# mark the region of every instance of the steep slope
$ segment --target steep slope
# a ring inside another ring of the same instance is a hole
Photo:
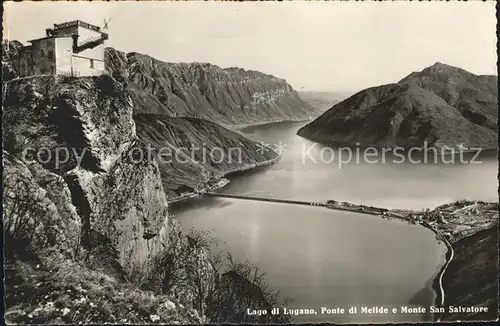
[[[178,223],[168,211],[167,195],[203,187],[230,171],[249,168],[276,160],[277,155],[238,134],[211,122],[194,118],[174,118],[165,116],[138,115],[135,122],[133,116],[133,103],[127,85],[108,75],[96,77],[74,78],[44,75],[11,80],[4,83],[3,114],[4,175],[3,224],[5,235],[7,281],[6,308],[9,323],[59,323],[148,322],[182,324],[202,323],[220,304],[209,300],[213,295],[221,296],[232,295],[232,284],[221,287],[220,261],[210,256],[208,248],[211,242],[202,235],[183,233]],[[157,155],[164,155],[163,148],[173,148],[186,161],[164,164]],[[254,295],[247,292],[241,300],[270,305],[266,297],[259,297],[267,288]],[[193,145],[208,149],[192,155],[188,151]],[[231,312],[220,321],[233,322],[239,317]],[[225,311],[234,312],[233,301],[227,300]],[[153,144],[155,157],[148,155]]]
[[[226,125],[245,124],[289,120],[308,119],[314,108],[301,100],[296,91],[282,79],[256,71],[246,70],[239,68],[229,68],[223,69],[217,66],[206,63],[166,63],[145,55],[133,52],[126,54],[107,47],[105,55],[107,69],[112,75],[120,77],[128,81],[134,103],[134,113],[150,113],[181,117],[196,117]]]
[[[462,69],[437,63],[419,72],[414,72],[397,83],[368,88],[335,105],[322,115],[298,131],[298,135],[319,142],[353,145],[357,143],[363,146],[396,147],[422,147],[425,141],[430,146],[440,147],[445,146],[454,147],[462,144],[467,147],[495,148],[497,143],[498,93],[496,76],[477,76]]]
[[[3,219],[3,226],[5,231],[5,243],[16,245],[5,246],[4,255],[11,258],[14,254],[15,247],[22,248],[21,256],[27,255],[30,251],[48,246],[55,248],[71,257],[79,243],[81,228],[81,222],[75,208],[71,202],[70,192],[63,178],[42,168],[39,164],[34,162],[28,165],[4,150],[2,161],[3,169],[3,181],[2,185],[4,192]],[[24,209],[18,210],[21,205]],[[56,228],[50,227],[54,225],[58,226]]]
[[[443,278],[443,285],[445,289],[445,306],[464,307],[487,307],[489,312],[475,312],[467,313],[451,311],[447,308],[443,316],[443,321],[448,321],[467,320],[471,321],[488,320],[494,320],[498,318],[498,288],[499,284],[498,277],[498,224],[488,229],[476,233],[452,244],[455,254]]]
[[[262,164],[274,162],[279,157],[272,150],[265,148],[235,132],[222,127],[212,122],[195,118],[175,118],[162,115],[144,114],[134,116],[138,137],[145,143],[152,147],[159,165],[164,189],[168,197],[172,199],[184,193],[205,187],[210,183],[218,181],[223,175],[233,171],[248,169]]]
[[[157,164],[153,161],[135,157],[134,152],[142,150],[143,145],[135,135],[135,124],[132,117],[132,102],[125,88],[109,76],[69,79],[50,76],[39,76],[9,81],[5,86],[3,125],[4,150],[26,162],[38,162],[43,169],[61,177],[71,192],[71,204],[75,207],[81,221],[82,246],[91,251],[95,250],[126,269],[142,264],[159,248],[160,234],[168,232],[167,204]],[[57,198],[62,198],[60,194],[52,193]]]
[[[284,80],[257,72],[236,68],[222,69],[211,64],[165,63],[148,56],[136,53],[127,54],[108,48],[106,52],[106,67],[114,78],[100,78],[101,82],[112,81],[124,89],[113,92],[127,92],[127,104],[138,119],[142,137],[147,143],[158,148],[184,146],[209,146],[208,152],[216,148],[226,151],[241,143],[239,150],[244,152],[239,162],[223,159],[220,164],[213,164],[209,158],[198,156],[176,164],[162,164],[161,171],[164,188],[169,200],[180,195],[206,186],[208,182],[215,181],[224,174],[236,170],[245,169],[276,158],[275,153],[261,148],[262,153],[257,152],[257,144],[250,142],[243,137],[209,121],[227,125],[244,124],[293,119],[304,119],[309,117],[308,110],[315,110],[302,101],[294,90]],[[51,127],[44,125],[45,133],[51,137],[70,138],[79,156],[89,145],[94,152],[86,152],[81,163],[82,167],[97,172],[101,170],[100,164],[108,165],[117,155],[116,143],[126,147],[121,140],[109,139],[102,134],[93,132],[87,136],[72,133],[82,128],[99,124],[99,102],[93,104],[93,114],[83,117],[82,121],[75,120],[59,103],[78,106],[79,100],[71,98],[71,89],[65,89],[64,94],[56,98],[55,111],[50,113]],[[9,80],[17,76],[12,60],[16,58],[17,50],[21,43],[15,41],[9,43],[9,51],[4,52],[4,69]],[[19,97],[14,105],[34,101],[31,97],[46,93],[51,89],[50,82],[45,87],[40,78],[31,80],[41,83],[31,93],[15,92]],[[13,126],[5,132],[17,134],[7,139],[21,138],[31,131],[24,123],[16,125],[18,116],[22,122],[26,112],[19,110],[12,118]],[[111,129],[112,136],[125,132],[133,133],[134,124],[124,125],[117,121],[113,128],[120,128],[117,134]],[[35,130],[23,141],[46,144],[47,139],[33,136],[39,130]],[[69,162],[65,162],[57,167],[63,174],[75,167]],[[90,94],[95,85],[101,89],[110,86],[81,83],[80,88],[85,88]],[[8,87],[15,87],[19,82],[15,80],[4,87],[4,92],[9,93]],[[101,148],[114,152],[112,157],[104,157]],[[67,118],[67,124],[63,126],[53,121]],[[52,151],[60,144],[56,141],[51,141]],[[180,140],[187,134],[190,143]],[[112,117],[121,117],[119,113],[113,113]],[[88,99],[83,99],[83,106],[87,105]],[[68,88],[63,82],[59,88]],[[34,86],[27,82],[27,89]],[[151,114],[148,119],[142,114]],[[162,121],[158,115],[166,116]]]
[[[143,320],[168,322],[198,323],[202,320],[192,308],[186,309],[171,303],[167,297],[143,292],[134,287],[130,295],[123,294],[131,284],[127,281],[139,271],[147,276],[156,256],[172,247],[172,241],[179,243],[187,241],[179,231],[179,226],[168,213],[167,202],[157,163],[138,154],[146,152],[145,145],[137,137],[132,112],[132,102],[126,88],[109,76],[81,78],[65,78],[50,76],[36,76],[12,80],[4,84],[3,119],[3,163],[4,171],[3,224],[5,235],[6,268],[9,272],[6,301],[10,321],[26,323],[69,322],[83,320],[99,322],[116,318],[121,311],[125,320]],[[177,290],[190,305],[192,298],[183,294],[191,291],[188,285]],[[157,310],[164,304],[175,307],[158,315],[151,305],[152,301]],[[193,252],[192,258],[210,264],[205,256]],[[212,270],[199,270],[205,277],[210,280]],[[145,307],[151,307],[150,313],[144,311]],[[107,304],[112,296],[114,304]]]

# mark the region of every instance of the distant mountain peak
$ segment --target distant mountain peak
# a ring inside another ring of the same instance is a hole
[[[446,68],[450,67],[455,68],[455,67],[448,65],[438,61],[439,62],[434,63],[430,68]]]
[[[190,117],[201,118],[228,126],[233,125],[244,125],[266,121],[299,120],[307,119],[315,110],[312,106],[302,101],[295,90],[283,79],[257,71],[234,67],[224,69],[219,66],[202,62],[186,63],[163,62],[147,55],[134,53],[125,54],[108,47],[105,52],[106,69],[114,76],[123,77],[130,81],[129,90],[134,102],[134,113],[152,113],[178,117]]]
[[[436,62],[431,66],[422,70],[422,72],[443,73],[451,73],[455,72],[471,74],[465,70],[458,67],[453,66],[439,62]]]
[[[453,77],[465,78],[469,78],[475,76],[475,75],[461,68],[439,62],[437,62],[432,65],[423,69],[422,71],[413,72],[398,82],[399,84],[403,84],[411,80],[431,77],[433,79],[437,78],[439,79]]]
[[[362,144],[368,146],[401,146],[407,148],[422,146],[425,142],[439,146],[453,147],[462,144],[467,147],[496,148],[498,133],[497,121],[498,117],[498,93],[496,76],[479,76],[460,68],[438,62],[420,71],[412,73],[397,83],[368,88],[335,105],[315,120],[300,129],[297,134],[312,140],[326,143],[330,142],[338,144]]]

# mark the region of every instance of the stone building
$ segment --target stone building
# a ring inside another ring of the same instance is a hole
[[[42,38],[29,41],[31,45],[21,48],[19,55],[18,70],[21,77],[44,74],[52,74],[72,76],[93,76],[100,75],[105,73],[104,57],[104,43],[108,38],[108,34],[102,32],[100,27],[83,22],[83,21],[77,20],[60,24],[54,24],[54,27],[46,29],[46,36]]]

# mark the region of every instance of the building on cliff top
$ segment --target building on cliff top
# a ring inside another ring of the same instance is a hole
[[[19,52],[18,70],[21,77],[36,75],[47,74],[74,76],[95,76],[105,74],[104,55],[104,41],[108,39],[108,34],[102,32],[100,27],[77,20],[58,24],[54,24],[54,27],[46,29],[46,37],[35,39],[28,42],[32,44],[24,47]]]

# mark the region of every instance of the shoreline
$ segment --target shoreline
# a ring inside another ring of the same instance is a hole
[[[444,309],[446,293],[443,284],[443,279],[448,268],[454,257],[454,250],[452,245],[438,225],[432,225],[425,220],[412,218],[412,214],[422,214],[418,211],[409,209],[390,209],[346,203],[340,203],[333,201],[328,208],[378,216],[389,220],[394,218],[412,224],[417,224],[432,231],[435,235],[438,243],[442,241],[446,245],[446,250],[443,261],[431,277],[431,281],[429,285],[435,295],[432,301],[435,307]],[[215,185],[191,192],[190,194],[182,198],[176,197],[171,200],[167,200],[169,205],[203,196],[204,192],[214,191],[222,188],[231,182],[225,178],[232,173],[242,172],[273,164],[277,162],[282,158],[279,154],[278,156],[270,160],[248,164],[226,171],[216,176],[217,180]],[[293,120],[282,120],[226,126],[225,127],[238,131],[243,131],[248,128],[285,123],[295,123],[312,121],[309,119],[295,119]],[[444,313],[435,313],[431,317],[433,322],[440,322]],[[483,150],[483,154],[487,154],[492,151],[498,152],[498,148],[487,148]],[[474,151],[466,148],[465,153],[474,152]],[[309,139],[310,138],[302,136],[297,131],[297,136]]]
[[[443,309],[444,312],[435,312],[431,317],[433,322],[440,322],[446,313],[446,290],[443,283],[444,278],[449,267],[455,256],[455,250],[453,245],[459,241],[472,236],[485,229],[480,229],[466,235],[465,237],[456,237],[450,234],[448,229],[444,226],[447,222],[443,224],[430,220],[423,220],[418,215],[416,220],[410,215],[419,212],[414,210],[387,210],[385,214],[381,214],[377,211],[383,209],[376,207],[370,207],[366,211],[366,206],[360,205],[350,204],[350,210],[355,212],[376,215],[383,218],[389,215],[389,219],[395,218],[399,220],[406,221],[407,223],[418,224],[423,227],[428,229],[434,233],[438,241],[443,242],[446,247],[446,251],[444,254],[444,260],[437,271],[432,275],[430,287],[435,294],[433,300],[433,306],[437,308]],[[477,203],[466,206],[454,211],[452,215],[464,209],[479,205]],[[406,216],[402,216],[396,213],[406,213]],[[440,228],[441,225],[445,228]]]
[[[179,203],[188,200],[197,198],[203,195],[204,192],[210,191],[214,191],[220,189],[224,187],[231,182],[226,177],[233,173],[242,172],[265,166],[271,165],[276,163],[282,158],[277,153],[275,158],[265,161],[258,162],[249,164],[226,171],[217,176],[217,182],[215,186],[207,187],[197,191],[193,191],[183,196],[178,196],[167,200],[168,205]]]
[[[381,145],[371,145],[354,143],[342,141],[338,141],[329,139],[325,139],[321,137],[310,137],[303,132],[301,128],[297,131],[296,135],[303,138],[313,142],[327,146],[336,147],[341,147],[354,149],[355,148],[365,149],[370,148],[374,148],[380,150],[400,151],[406,154],[409,150],[416,149],[423,150],[426,148],[418,146],[414,147],[396,146],[391,145],[387,146]],[[500,149],[499,147],[464,147],[460,153],[467,154],[473,154],[478,152],[483,155],[497,154]],[[438,150],[451,150],[449,149],[457,150],[461,148],[457,146],[441,146],[433,147],[431,146],[427,149],[435,148]],[[448,154],[454,153],[454,155],[459,154],[452,152]]]
[[[434,302],[435,306],[440,308],[444,308],[445,298],[445,291],[443,285],[443,277],[446,271],[454,256],[454,251],[452,246],[443,234],[437,229],[433,227],[425,221],[419,224],[432,231],[445,245],[447,249],[445,256],[445,262],[441,266],[439,270],[435,276],[432,282],[432,288],[436,295]],[[441,313],[433,315],[433,321],[438,323],[441,319]]]
[[[418,216],[415,218],[412,214],[417,214],[422,213],[415,210],[397,209],[387,209],[370,206],[358,205],[344,202],[340,203],[340,207],[334,209],[337,203],[328,205],[326,201],[320,205],[314,205],[312,206],[323,207],[336,210],[340,210],[372,215],[386,219],[396,219],[411,224],[417,224],[429,230],[435,234],[438,243],[442,241],[446,247],[446,251],[444,254],[444,260],[432,275],[426,287],[431,289],[435,295],[432,301],[432,306],[445,310],[445,302],[446,292],[443,283],[444,276],[447,271],[450,264],[453,260],[455,255],[453,245],[451,245],[460,239],[450,236],[446,229],[440,229],[438,225],[434,224],[434,220],[423,220]],[[280,159],[279,156],[274,159],[249,165],[239,168],[233,170],[224,174],[225,175],[235,172],[249,170],[256,167],[274,163]],[[430,322],[440,322],[445,313],[441,312],[436,312],[430,315]],[[468,237],[480,231],[477,231],[465,237]]]
[[[222,185],[218,187],[212,188],[205,188],[197,192],[195,191],[189,193],[184,196],[178,196],[171,199],[167,199],[167,205],[174,204],[199,197],[199,192],[209,191],[220,189],[230,183],[230,181],[224,178],[230,174],[238,172],[242,172],[264,166],[271,165],[277,162],[281,159],[281,155],[276,153],[277,157],[266,161],[258,162],[229,170],[224,172],[220,175],[217,176],[217,182],[225,179],[227,182]],[[222,124],[220,125],[231,130],[242,131],[247,128],[262,126],[273,124],[288,123],[294,123],[311,121],[311,119],[282,119],[284,120],[269,121],[252,123],[236,125],[234,124]]]
[[[443,242],[447,249],[444,256],[445,260],[436,273],[432,277],[431,287],[435,294],[434,303],[435,307],[444,308],[445,300],[445,290],[443,286],[443,277],[447,270],[447,269],[454,257],[454,250],[452,245],[443,233],[438,228],[433,226],[424,220],[416,221],[418,223],[411,223],[415,220],[395,213],[398,212],[404,212],[407,214],[417,213],[417,211],[411,210],[395,210],[397,211],[375,207],[369,207],[368,210],[362,205],[347,203],[349,208],[341,207],[332,208],[339,205],[338,204],[334,204],[326,208],[348,210],[353,212],[373,215],[387,219],[393,219],[393,218],[413,224],[417,224],[431,231],[436,235],[436,239]],[[433,322],[440,322],[442,313],[437,313],[432,316]],[[380,214],[381,211],[385,213]]]

